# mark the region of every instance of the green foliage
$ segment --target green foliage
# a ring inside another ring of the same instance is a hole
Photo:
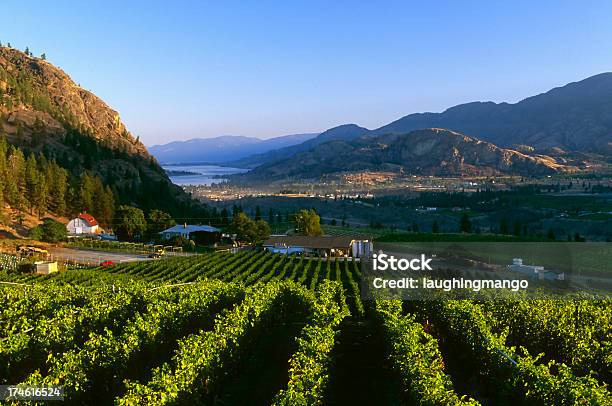
[[[115,232],[120,239],[127,240],[133,240],[142,237],[146,231],[147,225],[143,211],[141,209],[131,206],[123,205],[118,207],[116,215],[116,225]]]
[[[246,243],[255,244],[259,243],[269,237],[270,233],[270,228],[267,222],[260,220],[254,221],[243,212],[239,212],[234,215],[230,228],[231,231],[236,234],[238,240]]]
[[[52,219],[48,218],[44,220],[42,225],[37,226],[30,229],[28,234],[30,238],[41,241],[55,243],[67,240],[67,231],[66,226],[62,223]]]
[[[315,211],[311,209],[312,210],[302,210],[295,215],[296,229],[299,234],[310,236],[319,236],[323,234],[323,231],[320,222],[320,217]]]
[[[323,405],[326,386],[329,379],[329,368],[332,362],[332,351],[336,342],[337,329],[343,319],[349,315],[348,309],[345,304],[344,296],[340,285],[332,282],[324,282],[317,290],[313,313],[311,314],[312,323],[305,326],[297,340],[298,348],[289,361],[289,381],[285,390],[281,390],[274,398],[273,405]]]
[[[154,209],[149,212],[148,217],[148,234],[152,237],[157,237],[158,233],[175,225],[177,225],[175,221],[171,216],[171,215],[161,210]]]
[[[399,373],[403,384],[403,392],[408,394],[412,401],[419,404],[436,405],[479,405],[480,403],[472,399],[458,396],[453,389],[451,378],[444,371],[444,362],[437,343],[436,339],[426,332],[421,324],[416,321],[414,316],[402,316],[402,301],[376,301],[376,314],[384,331],[390,352],[393,366]]]
[[[472,224],[470,219],[468,215],[467,214],[463,214],[460,220],[459,232],[466,233],[470,233],[472,230]]]

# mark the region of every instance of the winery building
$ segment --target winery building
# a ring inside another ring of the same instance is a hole
[[[351,257],[356,258],[369,257],[372,252],[372,242],[368,239],[360,239],[355,237],[345,236],[291,236],[283,235],[281,236],[272,236],[263,243],[263,248],[271,252],[286,254],[300,253],[310,255],[322,257]]]

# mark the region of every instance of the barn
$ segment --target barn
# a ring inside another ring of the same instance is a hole
[[[96,234],[100,232],[99,224],[95,218],[91,215],[87,213],[80,213],[77,217],[69,221],[66,227],[69,235],[77,236],[79,235]]]

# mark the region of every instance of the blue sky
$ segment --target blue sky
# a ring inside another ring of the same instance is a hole
[[[45,51],[49,60],[66,71],[77,82],[96,93],[118,111],[130,130],[148,145],[181,139],[229,134],[268,137],[294,133],[321,131],[336,125],[353,122],[372,129],[412,112],[439,111],[458,103],[480,100],[515,102],[536,93],[612,69],[612,2],[604,1],[431,1],[373,2],[361,1],[264,1],[216,2],[190,1],[70,2],[60,1],[14,1],[3,4],[0,40],[23,50],[27,45],[36,55]]]

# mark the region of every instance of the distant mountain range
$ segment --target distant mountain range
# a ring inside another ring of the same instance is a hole
[[[263,140],[259,138],[242,136],[234,136],[228,135],[211,138],[198,138],[185,141],[177,141],[162,145],[156,145],[149,148],[150,153],[156,157],[161,163],[177,163],[198,162],[223,163],[240,159],[245,157],[291,146],[302,143],[316,137],[317,133],[287,135]]]
[[[568,168],[548,156],[530,156],[517,151],[498,147],[493,144],[444,129],[428,129],[415,131],[405,134],[389,134],[377,136],[366,136],[351,140],[335,140],[315,146],[310,150],[285,159],[264,164],[239,177],[246,180],[301,179],[317,178],[324,175],[343,172],[376,171],[388,171],[407,174],[445,176],[467,175],[482,176],[509,174],[532,176],[552,174]]]
[[[247,168],[258,168],[244,177],[289,176],[306,178],[333,172],[355,170],[359,168],[373,170],[390,167],[402,168],[411,172],[434,174],[440,173],[455,174],[476,172],[485,173],[526,173],[532,170],[537,174],[566,169],[571,165],[576,165],[575,156],[596,155],[609,162],[612,157],[612,73],[604,73],[513,103],[473,102],[452,107],[441,113],[420,113],[408,115],[372,131],[354,124],[347,124],[332,128],[318,135],[312,134],[294,136],[282,146],[274,138],[263,145],[245,137],[240,146],[224,147],[224,138],[197,141],[184,143],[185,152],[176,154],[173,161],[188,161],[199,154],[213,155],[215,160],[199,159]],[[437,136],[431,142],[439,151],[431,150],[429,155],[430,163],[416,159],[402,140],[419,141],[420,149],[429,144],[421,137]],[[173,143],[165,146],[151,148],[151,152],[164,163],[179,144]],[[472,154],[476,151],[486,155],[487,159],[480,159]],[[414,131],[426,129],[445,129],[450,131],[429,130],[424,132]],[[294,142],[301,136],[308,138],[302,142]],[[261,148],[259,152],[253,152],[255,148]]]
[[[302,143],[273,150],[263,153],[252,155],[245,158],[233,160],[228,164],[242,168],[253,168],[268,162],[272,162],[288,158],[297,154],[308,151],[316,146],[329,141],[338,140],[344,140],[349,141],[367,133],[369,130],[363,127],[358,126],[354,124],[347,124],[332,128]]]
[[[491,142],[500,146],[527,145],[541,151],[557,148],[567,151],[595,152],[612,154],[612,73],[602,73],[577,82],[553,89],[545,93],[527,98],[515,104],[486,102],[473,102],[452,107],[441,113],[410,114],[369,133],[375,135],[394,133],[405,133],[413,130],[433,127],[453,130]]]

